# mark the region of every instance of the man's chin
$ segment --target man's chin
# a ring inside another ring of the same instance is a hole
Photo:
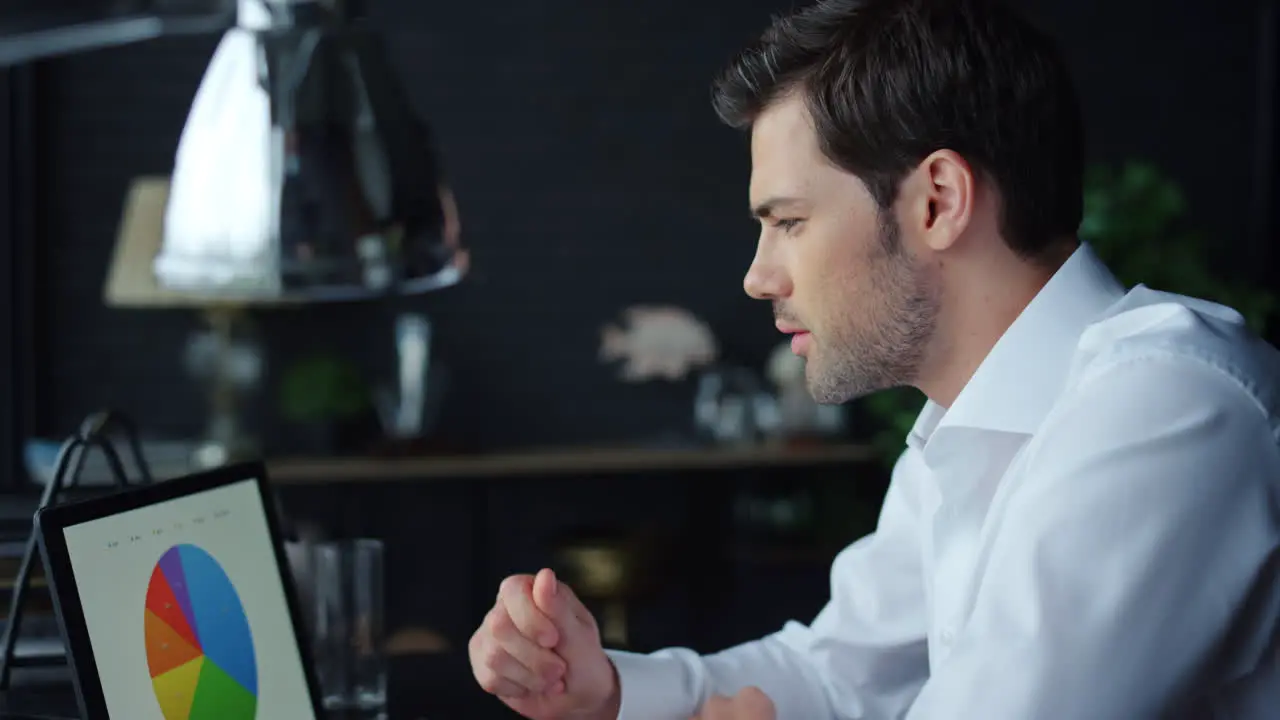
[[[821,405],[838,405],[862,398],[874,393],[882,389],[845,377],[834,377],[830,374],[823,374],[820,366],[816,367],[811,358],[809,363],[806,367],[806,386],[809,393],[815,402]]]
[[[851,398],[839,381],[822,372],[811,356],[806,366],[806,387],[810,395],[815,402],[822,405],[835,405],[844,403]]]

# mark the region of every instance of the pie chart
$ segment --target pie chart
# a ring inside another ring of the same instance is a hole
[[[172,546],[161,556],[150,576],[145,603],[145,645],[148,668],[159,707],[165,720],[256,720],[258,682],[255,652],[249,624],[237,591],[215,557],[192,543]]]

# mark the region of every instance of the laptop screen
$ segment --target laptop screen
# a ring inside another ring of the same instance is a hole
[[[299,649],[260,492],[255,481],[246,480],[64,528],[65,540],[109,716],[134,720],[256,720],[315,720]]]

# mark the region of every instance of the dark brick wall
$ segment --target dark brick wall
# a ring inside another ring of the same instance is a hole
[[[29,73],[19,70],[0,70],[0,349],[0,436],[0,487],[5,487],[20,474],[21,439],[32,422],[33,381],[31,373],[35,351],[33,313],[33,245],[30,239],[35,215],[30,200],[35,189],[21,181],[22,173],[31,167],[32,154],[24,139],[30,127],[29,116],[23,112],[31,85]]]
[[[0,240],[5,248],[0,250],[0,281],[4,289],[0,291],[0,302],[10,303],[9,291],[14,279],[14,269],[12,261],[13,230],[12,173],[7,170],[12,167],[11,130],[11,84],[9,71],[0,70]],[[12,408],[15,404],[16,377],[13,359],[9,353],[0,353],[0,462],[4,463],[2,471],[7,474],[17,467],[14,459],[19,433]],[[12,312],[0,313],[0,346],[13,347],[15,317]]]
[[[757,363],[774,341],[766,308],[743,297],[739,282],[752,254],[754,235],[744,213],[748,160],[742,140],[716,124],[707,102],[709,78],[727,57],[787,3],[774,0],[681,2],[666,0],[452,3],[381,0],[373,4],[411,95],[435,125],[458,193],[477,271],[465,287],[413,302],[433,316],[454,382],[444,421],[454,433],[480,446],[605,441],[654,434],[689,417],[688,389],[625,386],[595,360],[598,327],[629,302],[664,301],[685,305],[712,321],[735,354]],[[182,344],[194,321],[186,312],[138,312],[103,308],[101,288],[127,182],[138,174],[168,172],[187,107],[215,41],[184,37],[49,62],[40,71],[40,180],[41,323],[47,330],[39,386],[40,431],[62,435],[87,412],[107,404],[129,409],[155,434],[182,435],[199,430],[201,394],[186,379],[180,363]],[[1181,3],[1027,0],[1027,7],[1060,37],[1079,78],[1096,158],[1143,156],[1161,161],[1186,186],[1200,220],[1223,239],[1224,256],[1261,251],[1246,242],[1253,142],[1256,26],[1254,3]],[[279,363],[303,347],[338,347],[369,360],[390,347],[389,316],[371,305],[267,315],[264,327]]]

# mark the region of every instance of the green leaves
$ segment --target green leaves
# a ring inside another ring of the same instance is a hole
[[[1087,171],[1084,198],[1084,216],[1079,235],[1090,243],[1126,286],[1142,283],[1151,288],[1205,299],[1233,307],[1243,314],[1254,332],[1264,333],[1267,322],[1277,309],[1277,298],[1259,286],[1236,279],[1227,280],[1214,267],[1229,250],[1230,244],[1212,243],[1186,225],[1186,204],[1180,188],[1150,163],[1130,162],[1118,168],[1096,165]]]
[[[367,387],[357,369],[350,364],[336,357],[317,355],[302,360],[291,366],[286,373],[281,386],[280,402],[282,415],[292,422],[325,422],[349,419],[369,408],[370,396]]]
[[[903,450],[905,440],[913,426],[916,418],[926,401],[924,394],[912,387],[900,387],[874,393],[858,401],[859,405],[873,421],[876,426],[869,439],[881,462],[890,468]]]

